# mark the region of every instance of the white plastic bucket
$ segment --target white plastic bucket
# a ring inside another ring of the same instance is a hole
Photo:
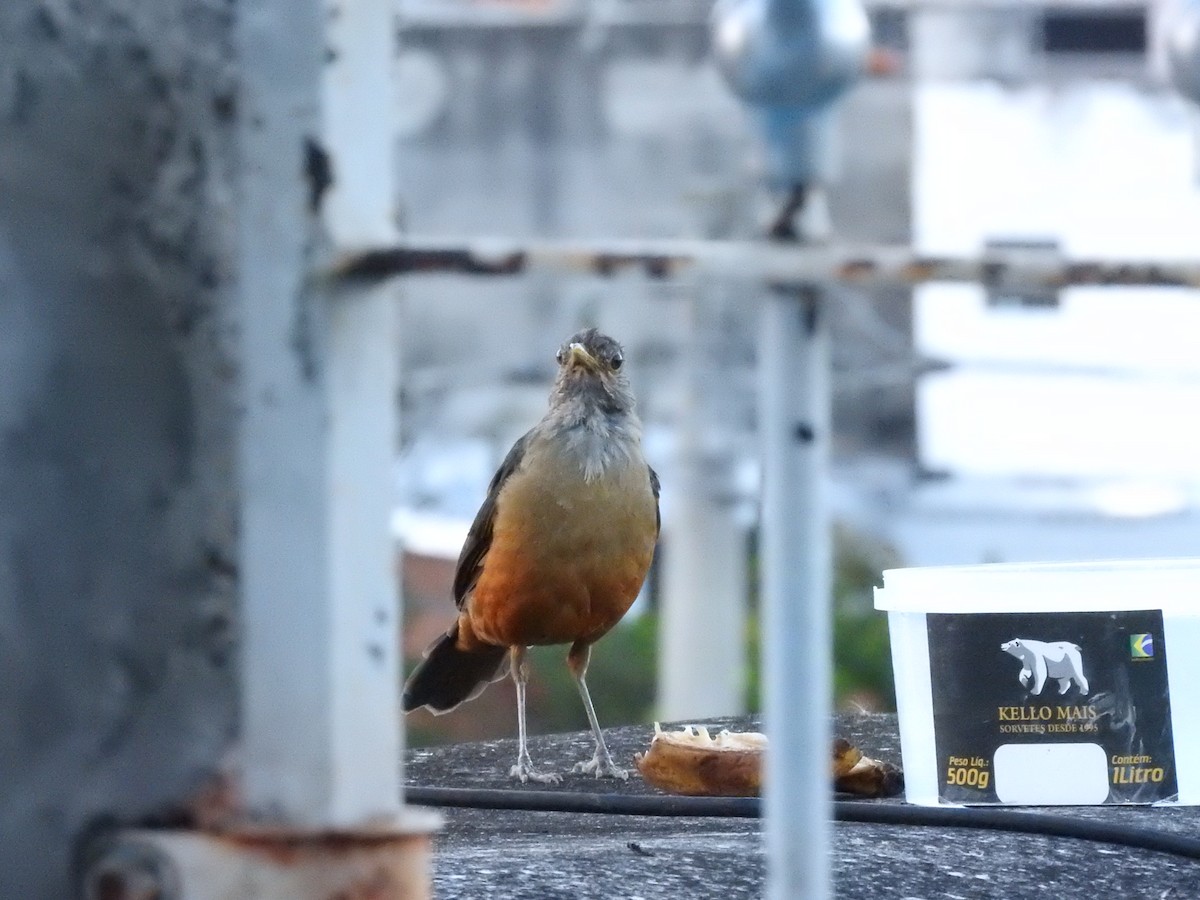
[[[1200,558],[1076,563],[1006,564],[887,570],[875,595],[875,607],[888,612],[907,801],[923,805],[1162,803],[1200,804]]]

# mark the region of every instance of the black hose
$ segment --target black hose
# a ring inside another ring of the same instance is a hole
[[[900,804],[883,804],[865,801],[834,801],[836,821],[861,823],[971,828],[1085,840],[1147,850],[1200,860],[1200,839],[1158,830],[1066,815],[1024,812],[991,807],[985,808],[929,807]]]
[[[1200,860],[1200,838],[1073,816],[1023,812],[997,808],[930,807],[856,800],[837,800],[832,803],[836,822],[959,828],[969,828],[1078,839],[1135,848]],[[407,786],[405,792],[406,800],[414,804],[439,807],[653,816],[755,818],[762,815],[759,797],[695,797],[668,795],[609,794],[531,790]]]
[[[485,789],[407,786],[405,790],[405,799],[414,804],[430,806],[551,812],[588,813],[648,816],[718,817],[759,818],[761,805],[758,797],[701,797],[670,795],[628,794],[506,789]]]

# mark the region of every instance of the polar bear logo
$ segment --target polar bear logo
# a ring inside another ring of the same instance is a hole
[[[1045,642],[1027,639],[1015,638],[1000,645],[1002,650],[1023,662],[1019,677],[1021,684],[1036,695],[1040,694],[1048,678],[1058,681],[1060,695],[1066,694],[1073,680],[1078,686],[1081,694],[1086,695],[1089,690],[1089,684],[1083,672],[1081,649],[1078,645],[1067,642]]]

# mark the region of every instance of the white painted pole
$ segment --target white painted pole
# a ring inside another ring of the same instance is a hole
[[[770,741],[766,767],[765,838],[768,866],[766,896],[771,900],[823,900],[831,895],[829,859],[832,807],[829,787],[831,656],[830,598],[831,552],[827,515],[826,482],[830,435],[829,335],[819,295],[813,289],[773,293],[764,302],[760,340],[760,421],[764,474],[761,547],[764,711],[764,725]]]
[[[713,343],[721,338],[714,333],[712,300],[701,293],[691,302],[688,344],[681,355],[683,388],[677,431],[676,461],[673,467],[663,573],[661,606],[658,716],[665,720],[690,720],[740,714],[745,708],[746,534],[734,517],[733,450],[719,445],[718,404],[714,402],[714,382],[724,374],[714,371]]]
[[[352,827],[400,812],[402,739],[398,691],[398,607],[388,526],[388,490],[395,438],[396,349],[393,305],[381,289],[329,296],[317,277],[330,236],[336,248],[395,238],[380,204],[391,205],[389,116],[392,12],[386,0],[343,4],[327,33],[325,8],[318,0],[249,0],[239,7],[239,55],[243,68],[239,139],[242,153],[240,371],[245,405],[240,437],[244,798],[251,811],[300,828]],[[335,65],[328,68],[324,54],[332,48]]]
[[[396,0],[327,0],[328,12],[326,38],[329,57],[322,74],[322,140],[334,164],[333,178],[323,205],[323,222],[338,253],[398,239],[396,210],[397,192],[394,66],[396,47],[395,28]]]
[[[402,801],[404,722],[400,709],[402,604],[395,575],[395,548],[390,527],[393,497],[390,489],[398,436],[397,386],[399,377],[398,284],[338,293],[330,299],[330,369],[330,582],[334,647],[333,720],[334,757],[339,788],[335,793],[334,816],[351,821],[387,800]],[[335,248],[360,247],[397,238],[395,207],[397,200],[394,112],[395,0],[327,0],[327,45],[330,54],[323,72],[322,139],[332,162],[332,181],[322,210],[324,226]]]
[[[699,457],[699,450],[693,445],[680,451],[689,455],[679,459],[673,469],[671,516],[675,527],[670,527],[663,574],[661,621],[658,717],[666,721],[691,720],[742,714],[745,710],[746,535],[732,518],[727,505],[713,496],[714,487],[727,479],[722,472],[705,473],[710,463]]]
[[[243,60],[239,139],[242,165],[240,259],[240,373],[245,408],[240,430],[242,639],[242,759],[245,803],[258,813],[314,826],[327,820],[332,803],[330,607],[325,577],[328,556],[324,379],[326,354],[323,298],[304,288],[316,231],[304,178],[306,141],[319,137],[319,49],[324,39],[318,1],[253,0],[239,8],[239,58]]]

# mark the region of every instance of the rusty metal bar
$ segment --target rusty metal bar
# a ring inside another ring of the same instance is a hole
[[[804,245],[755,242],[680,240],[603,241],[508,241],[466,238],[412,238],[396,245],[370,249],[343,257],[329,273],[338,283],[369,283],[396,277],[437,273],[482,276],[514,276],[535,273],[601,277],[637,274],[657,281],[687,276],[734,277],[780,285],[839,283],[863,288],[909,286],[932,282],[972,282],[996,289],[1059,289],[1078,286],[1151,286],[1200,288],[1200,260],[1069,259],[1040,250],[1002,249],[988,251],[977,257],[925,256],[903,245]]]

